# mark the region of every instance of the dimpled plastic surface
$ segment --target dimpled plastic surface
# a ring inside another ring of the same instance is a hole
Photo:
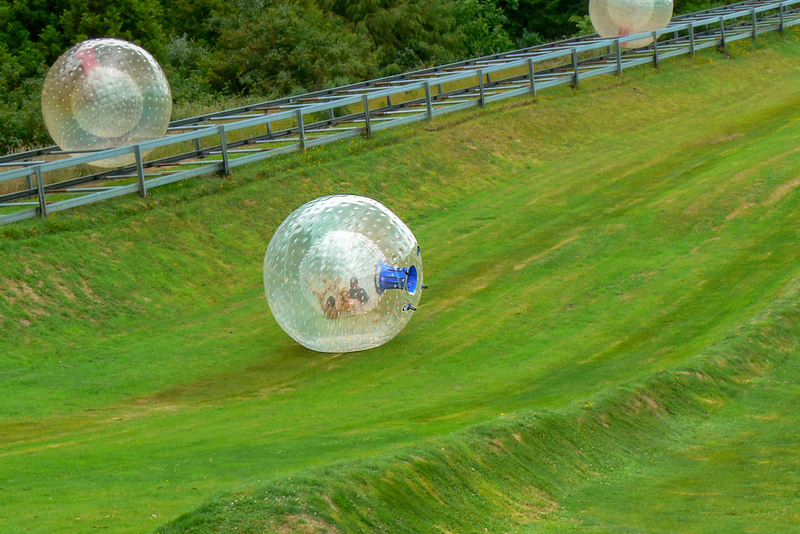
[[[606,38],[613,38],[661,29],[668,25],[672,17],[673,5],[673,0],[590,0],[589,5],[590,18],[593,26],[600,36]],[[653,42],[653,38],[644,38],[621,42],[621,45],[627,48],[635,48],[645,46]]]
[[[117,39],[104,38],[89,40],[79,43],[59,57],[47,74],[42,91],[42,110],[47,129],[58,146],[64,151],[95,150],[128,145],[163,137],[167,130],[171,114],[172,99],[170,86],[160,66],[148,52],[133,43]],[[92,165],[108,167],[132,164],[135,160],[133,154],[97,161]]]
[[[351,195],[337,195],[319,198],[303,205],[287,217],[277,229],[267,248],[264,260],[264,282],[267,301],[278,324],[296,341],[307,348],[321,352],[349,352],[377,347],[392,339],[409,321],[420,299],[422,290],[422,260],[416,238],[399,217],[379,202],[368,198]],[[417,283],[412,295],[407,289],[388,289],[381,291],[377,286],[376,275],[382,263],[397,268],[416,267]]]

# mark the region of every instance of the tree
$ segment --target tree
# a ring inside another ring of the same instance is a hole
[[[588,13],[588,0],[498,0],[498,4],[509,18],[508,30],[514,39],[522,39],[525,33],[532,34],[538,34],[548,41],[556,40],[572,35],[575,31],[574,23],[569,20],[572,15],[583,15]]]
[[[458,31],[463,37],[463,44],[462,53],[464,58],[487,55],[513,49],[514,45],[506,28],[509,21],[507,17],[495,0],[463,0],[456,2],[454,9],[455,25]]]
[[[161,4],[156,0],[95,0],[85,0],[72,3],[64,10],[59,19],[63,34],[70,43],[74,44],[89,38],[104,37],[119,38],[133,42],[141,46],[161,61],[164,57],[164,49],[166,38],[161,21],[163,16]]]
[[[368,41],[350,31],[339,17],[324,14],[311,4],[298,1],[277,1],[265,0],[250,2],[240,0],[233,3],[227,11],[214,17],[213,24],[218,30],[217,46],[207,62],[211,83],[217,90],[232,93],[257,93],[272,97],[299,93],[368,78],[376,73],[376,62]]]
[[[210,26],[209,21],[214,13],[224,8],[224,0],[161,0],[162,9],[164,14],[162,24],[165,32],[170,38],[186,36],[187,39],[202,43],[210,43],[215,40],[216,35]]]
[[[382,65],[396,64],[403,68],[415,67],[422,63],[438,63],[452,59],[458,55],[459,38],[452,30],[455,21],[453,15],[453,2],[444,0],[321,0],[320,4],[322,8],[340,16],[352,24],[356,31],[374,44]]]

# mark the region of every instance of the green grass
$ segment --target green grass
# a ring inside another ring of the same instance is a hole
[[[262,531],[265,521],[309,522],[313,512],[345,530],[372,531],[400,509],[410,519],[395,531],[502,531],[552,512],[565,489],[580,484],[603,457],[582,463],[575,458],[529,477],[519,465],[546,465],[575,448],[562,440],[590,440],[602,412],[580,420],[588,404],[606,402],[605,414],[630,430],[598,442],[598,452],[630,447],[632,456],[662,428],[651,412],[631,414],[638,380],[660,407],[709,389],[722,403],[738,390],[717,380],[661,389],[664,378],[733,347],[741,362],[729,369],[712,358],[701,370],[720,379],[758,375],[782,354],[761,316],[777,303],[793,318],[793,303],[780,295],[795,288],[800,201],[793,195],[800,166],[800,127],[796,32],[729,50],[732,60],[713,53],[586,84],[532,100],[522,100],[289,157],[238,172],[230,179],[206,178],[154,190],[148,199],[129,197],[0,230],[0,454],[0,528],[5,531],[84,532],[97,525],[118,532],[145,532],[203,504],[172,529]],[[320,195],[341,192],[365,194],[384,202],[410,224],[422,245],[428,289],[410,325],[388,344],[368,352],[338,355],[313,354],[292,342],[271,319],[261,288],[261,256],[273,230],[293,208]],[[236,487],[249,498],[263,491],[298,495],[267,509],[244,506],[223,514]],[[482,457],[505,482],[461,473],[453,468]],[[756,362],[734,342],[737,334],[764,341]],[[444,514],[423,490],[428,476],[450,511]],[[408,462],[423,476],[411,492],[402,474]],[[491,456],[493,438],[514,450],[502,460]],[[553,451],[534,437],[538,427],[555,437]],[[783,328],[783,345],[793,345],[795,320]],[[495,493],[479,502],[468,498],[481,485]],[[364,487],[364,504],[347,505]],[[625,466],[632,460],[622,454],[609,460]],[[301,477],[305,486],[293,489],[289,477]],[[408,460],[413,447],[428,460]],[[334,509],[320,495],[338,495]]]
[[[640,532],[658,533],[677,532],[752,532],[756,533],[797,532],[800,515],[797,484],[800,465],[798,458],[798,427],[800,423],[796,407],[800,401],[800,364],[795,357],[795,353],[770,374],[756,381],[753,386],[711,416],[704,414],[672,421],[642,455],[621,463],[615,472],[607,472],[574,489],[560,501],[560,510],[536,524],[520,530],[521,533],[560,532],[617,533]]]
[[[580,403],[558,411],[519,411],[409,450],[357,462],[339,463],[227,492],[162,529],[163,533],[208,532],[260,532],[265,531],[292,532],[512,532],[522,533],[576,531],[585,526],[580,520],[559,513],[559,503],[573,503],[571,491],[585,490],[577,499],[614,510],[621,505],[637,506],[631,496],[610,493],[608,487],[622,471],[652,461],[654,451],[669,444],[679,423],[688,428],[700,419],[707,420],[769,366],[782,363],[798,350],[798,287],[793,288],[738,336],[732,336],[716,344],[693,366],[653,373],[631,383],[613,387]],[[762,480],[760,486],[769,488],[770,506],[785,504],[781,518],[758,515],[763,509],[743,510],[732,532],[750,531],[754,524],[768,531],[783,531],[795,508],[796,487],[791,484],[795,475],[790,466],[782,480]],[[694,511],[682,508],[663,511],[655,529],[639,528],[647,522],[625,524],[622,531],[694,532],[677,513]],[[730,485],[732,480],[747,488],[748,479],[738,474],[727,458],[718,483]],[[691,518],[711,531],[720,532],[720,522],[703,525],[706,518],[699,514]],[[788,457],[793,452],[782,450],[762,455],[771,460]],[[645,496],[650,506],[658,507],[660,493]]]

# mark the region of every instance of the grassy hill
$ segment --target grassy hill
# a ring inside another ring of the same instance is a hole
[[[223,178],[206,177],[153,191],[149,199],[125,198],[0,231],[0,531],[81,532],[107,527],[115,532],[235,532],[292,531],[490,532],[644,528],[649,519],[640,503],[676,502],[659,498],[684,484],[660,484],[664,473],[735,475],[726,430],[763,437],[768,461],[786,460],[781,435],[763,421],[794,416],[784,410],[747,418],[752,398],[792,403],[793,387],[770,388],[772,376],[794,377],[788,363],[798,342],[798,257],[800,142],[799,35],[796,31],[710,53],[540,96],[299,154]],[[383,202],[409,223],[422,245],[428,289],[410,325],[386,346],[362,353],[327,355],[310,352],[292,342],[272,320],[261,287],[261,258],[272,231],[293,208],[320,195],[345,192],[367,195]],[[790,483],[771,487],[789,515],[739,510],[737,528],[770,530],[798,513]],[[692,463],[685,441],[701,440],[708,431],[713,465]],[[738,496],[720,493],[721,510]],[[701,507],[685,508],[699,525]],[[611,498],[604,489],[610,479],[618,490]],[[611,509],[640,514],[610,517]]]

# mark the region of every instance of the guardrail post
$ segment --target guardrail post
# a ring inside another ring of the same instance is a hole
[[[365,93],[362,98],[363,99],[363,103],[365,118],[365,131],[368,138],[372,137],[372,131],[370,118],[369,101],[368,97]]]
[[[690,46],[690,55],[693,56],[695,55],[695,39],[693,22],[689,22],[688,26]]]
[[[720,16],[721,36],[721,44],[720,46],[723,50],[726,46],[725,37],[724,16]]]
[[[430,82],[426,81],[424,84],[426,102],[427,110],[427,120],[431,121],[433,117],[432,100],[430,86]]]
[[[133,146],[134,156],[135,154],[137,172],[138,178],[138,187],[139,193],[141,197],[146,197],[147,192],[146,187],[144,173],[143,162],[141,154],[140,146],[137,144]]]
[[[195,149],[198,153],[197,155],[202,158],[203,156],[202,151],[202,147],[200,138],[196,138],[195,137],[194,142]]]
[[[443,94],[443,86],[444,85],[440,84],[438,85],[437,86],[438,93],[439,95]]]
[[[532,58],[528,58],[527,62],[528,62],[529,73],[530,81],[530,91],[532,96],[536,96],[535,73],[534,66],[534,62]]]
[[[654,46],[653,55],[653,62],[655,67],[658,67],[659,61],[657,44],[658,40],[658,36],[657,31],[653,31],[652,33],[653,37],[653,48]]]
[[[580,81],[579,76],[579,71],[577,55],[577,50],[574,46],[572,49],[572,60],[574,71],[574,85],[578,85]]]
[[[225,124],[218,126],[219,131],[221,147],[222,156],[223,160],[223,172],[226,176],[230,175],[230,167],[228,155],[227,144],[226,139]]]
[[[31,176],[30,174],[26,176],[26,179],[27,189],[31,189],[33,188],[32,175]]]
[[[387,98],[387,106],[392,106],[392,97],[391,95],[387,95],[386,100]]]
[[[37,165],[34,169],[36,176],[37,188],[37,192],[39,203],[39,213],[42,218],[48,218],[47,205],[45,195],[43,179],[41,167]]]
[[[617,65],[617,75],[621,75],[622,71],[621,52],[621,45],[620,40],[618,37],[615,41],[616,67]]]
[[[756,11],[757,10],[753,9],[751,11],[753,32],[752,37],[753,39],[757,39],[758,35],[757,22],[757,16]]]
[[[479,86],[479,107],[485,107],[485,96],[483,80],[483,74],[481,69],[478,69],[477,71]]]
[[[271,122],[267,122],[267,131],[269,135],[272,135],[273,131],[272,127],[272,123]]]
[[[299,140],[301,149],[305,150],[306,146],[306,142],[303,117],[302,109],[297,109],[296,112],[298,133],[299,135]]]
[[[784,6],[782,2],[779,7],[779,21],[780,19],[779,26],[779,31],[783,32],[784,30]]]

